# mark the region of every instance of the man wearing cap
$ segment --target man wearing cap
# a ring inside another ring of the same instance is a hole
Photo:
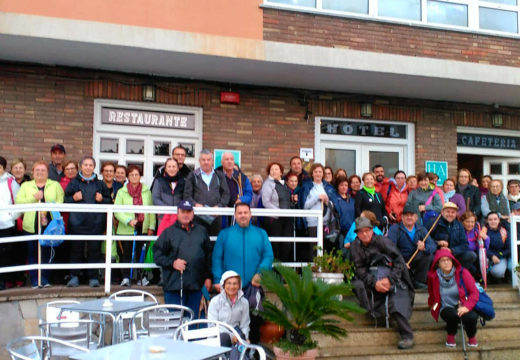
[[[64,146],[61,144],[56,144],[51,147],[50,153],[51,155],[51,161],[48,167],[48,178],[55,181],[60,181],[63,176],[64,178],[63,165],[64,161],[66,152]]]
[[[437,246],[430,236],[426,237],[427,231],[425,227],[417,223],[418,217],[411,205],[406,205],[403,210],[401,222],[392,225],[388,232],[388,236],[397,247],[406,262],[408,262],[417,249],[418,251],[416,255],[409,265],[409,271],[412,278],[415,289],[426,289],[427,275],[429,269]]]
[[[398,349],[408,349],[414,346],[413,331],[409,322],[412,311],[412,306],[415,293],[404,259],[392,241],[384,236],[374,235],[372,225],[369,219],[360,217],[355,220],[357,236],[351,246],[351,256],[356,268],[355,273],[355,278],[352,282],[353,289],[360,303],[374,318],[385,317],[388,327],[388,316],[393,317],[401,338],[397,345]]]
[[[163,285],[165,304],[179,304],[187,306],[192,309],[197,317],[202,294],[202,286],[206,286],[208,292],[211,287],[211,255],[209,235],[204,227],[193,223],[194,214],[192,204],[188,201],[182,201],[177,208],[177,221],[171,226],[164,230],[153,246],[154,262],[163,269]]]
[[[231,270],[235,271],[241,276],[243,288],[247,295],[258,292],[260,287],[260,272],[264,269],[271,269],[274,257],[272,247],[266,232],[262,229],[256,226],[250,224],[251,218],[251,211],[248,203],[237,203],[235,206],[235,218],[236,224],[223,230],[219,234],[213,251],[212,260],[213,282],[218,285],[224,272]],[[251,340],[256,343],[259,339],[259,327],[261,323],[259,318],[251,313],[251,318],[252,322],[251,327]],[[215,284],[216,291],[220,291],[220,286]]]
[[[474,265],[477,259],[476,253],[470,250],[463,225],[457,220],[457,216],[458,206],[454,203],[449,201],[444,203],[441,212],[441,217],[433,232],[432,230],[431,236],[437,244],[438,248],[445,248],[451,251],[460,263],[464,267],[473,272],[477,271]],[[436,219],[431,219],[431,223]]]

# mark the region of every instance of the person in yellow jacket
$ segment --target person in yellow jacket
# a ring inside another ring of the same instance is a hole
[[[153,205],[152,194],[149,188],[144,184],[140,182],[142,174],[141,169],[136,166],[130,165],[127,170],[128,183],[118,191],[115,201],[115,205],[140,205],[149,206]],[[147,213],[130,213],[116,212],[115,217],[119,222],[116,233],[119,235],[144,234],[153,235],[156,224],[156,219],[155,214]],[[121,241],[118,245],[118,252],[121,263],[128,263],[132,262],[132,257],[133,241]],[[121,286],[130,286],[130,269],[122,269],[122,279]],[[138,240],[135,245],[135,251],[133,261],[135,262],[139,260],[141,252],[144,242]],[[143,277],[142,282],[144,286],[148,284],[147,279]]]
[[[48,178],[48,165],[42,161],[38,161],[34,163],[32,170],[34,180],[24,182],[20,188],[15,200],[15,204],[22,204],[42,202],[53,203],[64,203],[64,191],[59,183]],[[29,211],[24,214],[23,223],[23,234],[26,235],[38,233],[38,225],[37,214],[33,211]],[[33,264],[37,263],[38,255],[38,240],[28,241],[28,263]],[[51,263],[52,259],[51,254],[53,249],[49,247],[41,247],[41,263]],[[45,228],[51,220],[50,212],[42,211],[40,214],[40,232],[42,233]],[[46,287],[50,287],[49,278],[50,270],[42,270],[41,286]],[[31,270],[30,275],[31,283],[33,288],[38,288],[37,270]]]

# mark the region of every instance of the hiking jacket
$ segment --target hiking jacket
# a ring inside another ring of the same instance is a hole
[[[209,186],[203,181],[201,174],[201,169],[199,168],[190,173],[185,180],[184,193],[183,200],[189,200],[194,206],[196,202],[210,207],[216,206],[221,207],[227,207],[229,202],[230,195],[228,186],[226,180],[220,172],[214,171]]]
[[[466,204],[468,204],[468,198],[469,200],[469,208],[467,205],[467,210],[471,210],[480,220],[481,214],[481,197],[480,190],[476,187],[472,185],[468,184],[462,193],[459,188],[459,184],[456,184],[456,189],[455,187],[456,192],[462,195]]]
[[[437,322],[442,305],[440,294],[440,283],[438,275],[436,271],[437,270],[439,258],[447,256],[451,258],[456,269],[455,272],[455,279],[459,293],[460,304],[472,311],[479,299],[479,292],[475,284],[475,281],[471,274],[467,269],[463,268],[459,262],[451,252],[445,249],[441,249],[435,253],[434,259],[428,273],[428,305],[431,311],[432,316]],[[469,295],[466,296],[466,292],[460,283],[461,273],[462,269],[462,280]]]
[[[415,225],[415,235],[413,239],[411,239],[407,230],[403,223],[401,222],[391,226],[388,233],[388,236],[397,247],[406,261],[410,259],[417,247],[417,242],[423,240],[428,232],[426,228],[418,224]],[[434,242],[429,235],[425,242],[425,254],[431,254],[435,253],[437,246],[435,242]]]
[[[466,238],[465,230],[462,224],[456,219],[452,223],[448,223],[442,215],[434,230],[432,231],[431,236],[436,242],[443,240],[448,241],[449,247],[453,252],[454,255],[457,256],[461,255],[469,250],[468,242]]]
[[[399,190],[394,182],[391,181],[387,193],[388,194],[385,201],[387,214],[391,214],[393,213],[396,218],[396,222],[399,223],[401,220],[402,213],[405,205],[406,205],[408,199],[409,193],[407,186],[405,185],[403,189]]]
[[[152,190],[152,195],[153,205],[160,206],[176,206],[183,200],[185,183],[185,179],[181,176],[177,176],[177,181],[174,189],[173,190],[170,182],[163,176],[157,178],[157,180]]]
[[[233,170],[231,178],[236,185],[237,185],[240,202],[249,204],[252,199],[252,192],[253,192],[251,184],[247,176],[243,173],[236,170]],[[221,165],[220,167],[215,170],[222,174],[225,180],[226,175]],[[235,203],[236,199],[230,199],[228,206],[233,207]]]
[[[355,199],[355,207],[356,209],[355,216],[358,217],[360,216],[362,211],[367,210],[372,212],[376,215],[376,219],[380,222],[379,228],[382,229],[385,222],[384,217],[387,216],[385,205],[382,195],[376,191],[373,198],[365,189],[361,188],[356,194]]]
[[[154,262],[162,268],[163,272],[163,287],[164,291],[179,291],[181,288],[181,282],[184,290],[196,291],[201,289],[206,279],[211,279],[211,246],[209,237],[205,228],[201,225],[190,223],[188,226],[190,230],[188,231],[177,221],[175,224],[165,229],[161,234],[153,246]],[[181,273],[173,268],[173,262],[177,259],[183,259],[187,261],[187,266],[181,277]]]
[[[135,215],[140,212],[136,209],[136,213],[128,212],[115,212],[114,215],[118,221],[118,225],[116,233],[120,235],[130,235],[134,234],[134,227],[127,224],[132,220],[135,219]],[[133,198],[129,193],[127,188],[128,184],[125,184],[118,192],[115,201],[115,205],[133,205]],[[155,214],[149,213],[145,213],[142,228],[142,233],[147,235],[148,229],[155,230],[156,226],[156,219]],[[143,206],[149,206],[153,205],[151,192],[146,184],[142,184],[142,191],[141,191]]]
[[[225,292],[222,285],[221,293],[212,298],[208,308],[208,320],[215,320],[223,322],[234,328],[239,327],[245,338],[248,340],[250,319],[249,312],[249,302],[244,296],[243,290],[239,290],[235,303],[233,304]]]
[[[0,206],[14,205],[20,186],[12,175],[6,172],[0,177]],[[0,212],[0,229],[8,229],[14,227],[16,219],[19,217],[20,213],[10,212]]]

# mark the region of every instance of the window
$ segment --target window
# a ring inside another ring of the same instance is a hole
[[[100,141],[100,152],[105,153],[115,153],[117,154],[119,150],[119,143],[118,139],[108,138],[101,138]]]
[[[144,141],[142,140],[127,140],[126,145],[126,153],[129,154],[144,154]]]
[[[413,20],[421,20],[421,5],[420,0],[378,0],[378,14],[379,16]]]
[[[428,22],[431,23],[443,24],[460,26],[467,27],[468,25],[468,7],[465,5],[445,2],[439,1],[428,1],[427,8],[427,14]]]
[[[168,142],[154,142],[154,155],[161,156],[169,156],[170,154],[170,143]]]
[[[322,5],[323,9],[340,11],[356,13],[368,14],[368,10],[369,8],[368,4],[368,0],[351,0],[347,1],[343,0],[322,0]]]
[[[491,163],[490,166],[490,173],[493,175],[501,175],[502,173],[502,164],[500,163]]]
[[[353,15],[371,20],[381,18],[399,23],[428,25],[429,24],[449,28],[465,28],[477,32],[482,31],[488,33],[502,33],[519,34],[518,21],[520,7],[519,0],[377,0],[263,0],[266,5],[278,8],[294,9],[300,7],[307,12],[326,13],[334,14],[343,13],[347,16]]]
[[[485,7],[479,7],[479,25],[481,29],[493,30],[514,33],[518,33],[518,21],[517,23],[518,14],[517,12],[507,11],[497,9],[493,9]]]

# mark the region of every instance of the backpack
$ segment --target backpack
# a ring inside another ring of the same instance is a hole
[[[481,317],[481,324],[485,326],[485,322],[494,319],[495,315],[495,311],[493,305],[493,301],[481,286],[477,282],[476,286],[479,291],[479,298],[473,310]],[[460,274],[460,284],[464,289],[467,298],[468,293],[462,277],[462,273],[463,269],[461,267]]]
[[[340,216],[332,201],[330,201],[325,205],[324,210],[327,209],[329,213],[329,217],[324,217],[323,228],[324,249],[327,250],[334,249],[334,250],[343,248],[343,237],[341,234]]]
[[[62,216],[61,216],[60,212],[56,211],[51,211],[51,215],[52,219],[44,230],[42,235],[65,235],[65,227]],[[56,247],[62,244],[64,241],[63,239],[51,240],[43,239],[39,240],[41,246],[46,247]]]

